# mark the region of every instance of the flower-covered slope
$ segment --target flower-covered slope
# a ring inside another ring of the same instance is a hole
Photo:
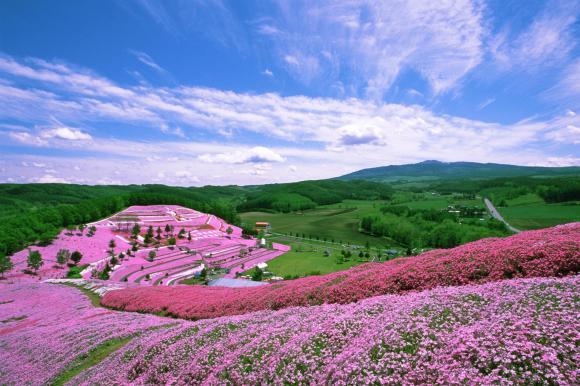
[[[174,323],[174,321],[151,315],[144,315],[133,313],[124,313],[93,307],[87,297],[77,289],[61,285],[42,283],[22,283],[18,284],[0,284],[0,385],[45,384],[75,360],[100,344],[110,339],[127,337],[137,333],[146,334],[151,328]]]
[[[386,295],[346,305],[335,304],[264,312],[193,322],[183,321],[172,329],[156,331],[146,337],[139,337],[101,363],[72,380],[72,384],[327,384],[522,384],[578,384],[577,360],[579,355],[578,336],[580,313],[578,305],[578,277],[515,279],[476,286],[448,287],[404,295]]]
[[[365,264],[343,272],[294,280],[263,287],[236,289],[195,286],[134,288],[108,292],[103,299],[103,304],[119,309],[146,312],[166,312],[175,316],[196,319],[241,314],[262,310],[327,303],[348,303],[378,295],[401,293],[416,290],[424,290],[442,286],[454,286],[475,283],[483,283],[511,278],[564,276],[578,273],[580,269],[580,222],[541,230],[525,232],[511,237],[484,239],[452,249],[431,251],[418,256],[398,259],[384,263]]]

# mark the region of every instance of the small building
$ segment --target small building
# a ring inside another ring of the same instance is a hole
[[[255,228],[256,232],[260,233],[261,232],[267,233],[271,230],[271,226],[270,223],[266,222],[256,222],[255,224]]]

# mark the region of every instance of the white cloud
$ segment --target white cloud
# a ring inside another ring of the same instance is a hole
[[[155,62],[149,55],[145,53],[140,51],[130,50],[131,53],[135,56],[137,60],[161,74],[166,75],[167,71]]]
[[[353,124],[346,125],[340,128],[339,131],[338,145],[341,146],[372,145],[383,145],[385,144],[381,127],[385,123],[379,118],[369,121],[363,121]]]
[[[66,127],[56,127],[58,128],[49,129],[41,131],[40,137],[46,139],[53,138],[72,141],[89,141],[93,138],[89,134],[82,131],[78,129]]]
[[[189,171],[185,170],[182,170],[175,172],[175,177],[186,182],[197,183],[200,181],[199,178],[194,175]]]
[[[121,87],[106,79],[63,65],[31,60],[26,66],[8,58],[2,59],[11,65],[0,69],[0,76],[10,76],[11,83],[0,82],[0,116],[8,122],[26,122],[26,124],[0,128],[0,139],[6,143],[69,150],[74,143],[74,149],[102,153],[102,158],[81,163],[82,172],[73,169],[69,159],[60,165],[38,158],[25,160],[50,164],[55,171],[51,176],[66,175],[72,182],[94,183],[110,177],[115,169],[124,170],[123,181],[135,183],[157,180],[183,185],[197,181],[175,176],[175,171],[194,171],[199,181],[251,183],[254,176],[283,179],[328,178],[364,167],[419,161],[426,158],[453,161],[465,160],[520,163],[560,156],[577,135],[578,118],[569,112],[550,120],[529,119],[511,124],[501,124],[438,114],[416,105],[409,106],[355,98],[337,99],[300,96],[282,96],[274,93],[248,94],[197,87],[158,87],[148,86]],[[123,130],[117,135],[99,135],[98,129],[91,129],[91,134],[59,123],[80,127],[110,126],[127,123],[142,130],[168,131],[179,129],[184,133],[195,133],[196,141],[162,136],[161,140],[122,140]],[[253,166],[269,163],[273,167],[267,171]],[[258,138],[254,143],[268,146],[248,146],[248,138]],[[295,173],[285,160],[290,160],[300,173]],[[223,143],[217,142],[226,132],[230,137]],[[22,174],[17,167],[11,178],[18,178]],[[81,84],[70,79],[82,79]],[[52,122],[47,126],[47,116]]]
[[[257,163],[280,162],[284,162],[285,160],[282,156],[270,149],[260,146],[246,150],[229,153],[203,154],[198,157],[200,161],[208,163],[242,164],[247,163]]]
[[[569,65],[565,70],[560,80],[552,87],[545,92],[542,95],[548,99],[554,100],[560,103],[565,102],[569,102],[576,108],[580,109],[580,59],[577,59]]]
[[[277,35],[282,33],[282,31],[276,27],[272,25],[268,24],[261,24],[263,25],[259,25],[257,32],[264,35]]]
[[[286,33],[272,35],[272,44],[278,54],[288,66],[289,73],[308,84],[314,79],[331,84],[344,74],[352,72],[351,82],[360,93],[377,100],[381,99],[384,92],[389,89],[403,69],[409,68],[421,73],[435,94],[450,90],[471,70],[481,62],[483,55],[483,39],[485,34],[483,24],[483,11],[479,1],[464,0],[454,1],[370,1],[365,0],[353,1],[323,0],[315,3],[308,1],[294,2],[291,8],[281,2],[280,12],[283,16],[280,21],[281,27]],[[303,76],[304,69],[308,71],[308,76]]]
[[[534,71],[544,65],[549,65],[563,61],[574,48],[577,40],[574,36],[573,28],[578,18],[579,6],[563,1],[549,1],[528,27],[517,34],[510,33],[510,26],[508,26],[491,40],[490,49],[497,62],[502,66],[509,69],[516,66],[518,71]]]
[[[35,182],[40,183],[71,183],[65,179],[48,174],[46,174],[36,179]]]
[[[34,136],[27,132],[16,131],[8,132],[8,136],[13,140],[24,144],[38,146],[42,146],[47,144],[47,142],[35,136]]]
[[[273,72],[269,69],[266,69],[261,73],[269,77],[273,77],[274,76]]]
[[[485,108],[491,104],[495,102],[496,99],[494,98],[489,98],[479,104],[478,109],[479,110],[481,110]]]

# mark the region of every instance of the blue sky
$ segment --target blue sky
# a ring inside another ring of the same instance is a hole
[[[496,162],[526,165],[580,165],[580,21],[580,4],[576,1],[303,1],[54,1],[7,0],[0,5],[0,182],[64,182],[89,184],[160,183],[174,185],[251,184],[331,177],[367,167],[416,162],[424,160]]]

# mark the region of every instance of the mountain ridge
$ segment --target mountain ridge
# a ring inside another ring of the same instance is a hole
[[[482,163],[465,161],[455,162],[444,162],[436,160],[427,160],[415,164],[389,165],[363,169],[337,177],[337,179],[344,180],[351,180],[358,179],[378,181],[392,181],[412,178],[429,177],[454,179],[457,178],[467,178],[482,179],[508,177],[531,176],[541,176],[545,175],[552,176],[580,175],[580,166],[555,167],[537,166],[527,166],[493,163]]]

